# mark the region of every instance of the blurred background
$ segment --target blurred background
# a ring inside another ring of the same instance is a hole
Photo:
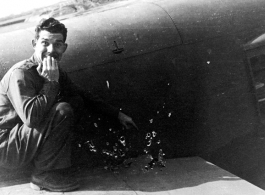
[[[37,22],[43,18],[53,17],[57,18],[62,19],[67,15],[72,14],[79,14],[89,10],[90,9],[99,6],[103,4],[107,4],[114,1],[125,1],[123,0],[5,0],[0,2],[0,27],[9,26],[15,24],[22,23]]]

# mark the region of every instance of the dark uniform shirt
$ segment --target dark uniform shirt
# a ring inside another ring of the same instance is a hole
[[[1,131],[10,131],[14,126],[24,124],[32,128],[37,128],[47,113],[56,102],[60,96],[80,95],[83,98],[87,108],[113,117],[118,117],[119,110],[107,104],[99,98],[93,95],[88,91],[83,90],[72,82],[67,75],[67,73],[60,69],[59,83],[54,81],[48,82],[42,77],[39,74],[36,69],[38,65],[33,54],[30,59],[22,61],[14,65],[5,75],[2,79],[0,85],[0,139],[1,137]]]

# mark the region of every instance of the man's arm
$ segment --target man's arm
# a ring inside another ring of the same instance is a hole
[[[61,91],[63,96],[72,96],[79,95],[83,98],[86,108],[87,108],[92,111],[97,113],[101,113],[114,118],[117,118],[119,113],[119,109],[108,104],[100,98],[98,96],[94,95],[87,90],[85,90],[71,81],[72,80],[68,77],[67,73],[62,70],[60,70],[60,77],[59,82],[61,85]]]
[[[29,72],[22,69],[15,69],[11,74],[9,79],[8,88],[7,94],[13,106],[23,123],[30,127],[37,127],[44,118],[46,113],[48,112],[54,103],[56,97],[58,93],[59,88],[59,84],[55,82],[49,82],[45,83],[43,88],[40,94],[36,90],[34,86],[34,82],[36,82],[33,78]]]
[[[119,111],[119,109],[105,102],[100,98],[97,96],[93,95],[88,91],[83,89],[79,86],[73,83],[69,77],[68,77],[67,73],[61,70],[60,71],[60,77],[59,82],[63,84],[65,86],[63,87],[67,94],[78,94],[83,98],[85,102],[84,102],[87,108],[90,109],[95,112],[99,112],[112,117],[118,119],[123,126],[127,129],[133,127],[137,129],[138,129],[136,125],[133,121],[132,118],[123,113]]]

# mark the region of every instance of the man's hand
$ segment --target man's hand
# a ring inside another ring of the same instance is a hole
[[[58,63],[53,57],[48,56],[46,57],[45,57],[42,64],[39,64],[39,66],[37,68],[38,73],[44,78],[49,81],[54,81],[58,82],[59,78],[59,74]]]
[[[133,122],[132,118],[128,116],[121,112],[119,112],[118,118],[120,122],[126,129],[130,129],[132,127],[136,128],[138,131],[138,128],[134,122]]]

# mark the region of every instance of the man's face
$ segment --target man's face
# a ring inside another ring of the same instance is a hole
[[[41,30],[39,34],[39,38],[37,40],[33,40],[32,44],[35,51],[35,56],[37,57],[37,61],[40,63],[42,63],[45,57],[50,56],[54,58],[55,60],[60,61],[62,57],[62,56],[65,51],[67,47],[67,43],[66,45],[63,40],[64,38],[62,34],[60,33],[51,33],[45,30]]]

